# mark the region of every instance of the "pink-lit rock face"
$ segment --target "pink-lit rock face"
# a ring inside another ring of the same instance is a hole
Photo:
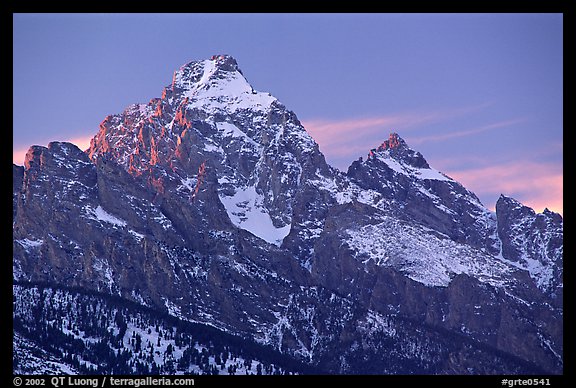
[[[192,124],[191,123],[188,119],[186,115],[186,106],[188,103],[188,98],[186,97],[177,109],[175,117],[175,122],[181,126],[187,128],[191,128]]]
[[[197,195],[200,189],[206,178],[206,162],[204,161],[199,167],[198,169],[197,182],[191,196],[191,200],[193,200]]]
[[[382,158],[386,159],[391,158],[411,167],[412,168],[420,168],[429,169],[430,167],[422,154],[411,149],[404,139],[394,132],[391,132],[388,139],[377,147],[372,149],[369,151],[367,161],[374,160],[378,158]]]
[[[397,133],[393,132],[389,134],[389,138],[380,145],[375,149],[370,150],[368,154],[368,159],[373,158],[376,152],[380,152],[388,150],[397,149],[401,147],[405,142]]]
[[[380,151],[399,147],[401,143],[400,142],[399,135],[396,133],[390,133],[389,138],[389,139],[384,141],[378,148],[378,151]]]

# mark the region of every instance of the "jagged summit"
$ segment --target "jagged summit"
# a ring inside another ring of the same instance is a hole
[[[278,244],[290,232],[296,191],[305,178],[328,175],[330,171],[316,143],[303,127],[295,115],[268,93],[255,91],[241,73],[234,58],[227,55],[215,55],[209,59],[190,62],[175,72],[172,84],[165,88],[161,98],[154,99],[145,105],[132,105],[121,114],[107,117],[91,144],[89,155],[94,161],[104,155],[122,166],[132,175],[144,178],[162,194],[174,190],[184,197],[198,199],[201,191],[209,187],[216,191],[228,217],[233,224],[258,236],[271,243]]]
[[[242,72],[239,68],[236,59],[229,55],[223,54],[211,56],[209,59],[192,61],[182,66],[176,71],[174,72],[172,86],[174,86],[182,81],[197,82],[201,80],[208,81],[210,76],[216,75],[221,76],[227,73],[233,73],[237,72],[242,74]]]
[[[392,180],[398,174],[420,180],[430,180],[453,181],[451,178],[430,167],[430,166],[421,153],[410,148],[404,139],[400,137],[397,133],[391,132],[388,139],[376,148],[371,149],[366,160],[360,159],[352,163],[348,170],[348,175],[352,174],[359,169],[378,170],[385,174],[387,178],[383,181]],[[381,175],[378,180],[383,180]]]
[[[398,134],[394,132],[393,132],[389,134],[389,139],[384,141],[377,149],[377,151],[382,151],[384,150],[398,148],[403,147],[407,147],[407,145],[405,141]]]
[[[192,61],[182,66],[174,72],[171,87],[176,88],[180,87],[185,88],[193,84],[208,84],[215,78],[220,78],[226,75],[230,76],[230,73],[242,73],[238,67],[237,61],[233,57],[226,55],[214,55],[209,59]]]
[[[523,216],[535,217],[539,215],[548,217],[560,223],[563,222],[563,218],[561,214],[550,210],[546,208],[541,212],[543,213],[538,213],[533,209],[525,205],[518,200],[510,196],[501,193],[496,203],[496,209],[502,209],[502,211],[514,211]]]
[[[351,180],[364,189],[375,190],[387,199],[389,208],[400,218],[418,222],[444,233],[456,241],[464,241],[468,244],[485,249],[492,253],[498,253],[497,242],[490,231],[495,228],[493,216],[484,206],[476,195],[451,178],[430,166],[421,153],[410,148],[406,142],[396,133],[392,132],[380,146],[371,150],[367,160],[358,160],[352,163],[348,170],[347,175]]]
[[[202,108],[213,114],[234,112],[240,110],[251,109],[268,110],[277,100],[268,93],[255,91],[243,74],[234,58],[228,55],[214,55],[209,59],[198,61],[193,61],[183,66],[174,73],[171,85],[165,88],[163,95],[163,100],[168,100],[172,103],[177,102],[181,105],[191,108]]]
[[[376,148],[375,149],[371,149],[368,155],[368,160],[376,158],[392,158],[412,167],[422,169],[429,169],[430,167],[420,152],[414,150],[410,148],[403,138],[401,138],[396,132],[390,133],[389,138]]]
[[[226,54],[218,54],[216,55],[212,55],[210,59],[211,60],[218,64],[222,69],[230,71],[239,71],[241,74],[241,70],[238,67],[237,60],[230,55]]]
[[[178,162],[169,160],[172,156],[181,161],[188,159],[190,152],[196,152],[195,148],[199,146],[206,151],[220,150],[220,145],[225,150],[242,139],[249,143],[246,147],[252,148],[266,137],[261,130],[266,121],[272,121],[274,112],[285,108],[270,94],[255,91],[242,74],[235,59],[228,55],[214,55],[209,59],[189,62],[174,73],[172,83],[163,90],[161,98],[154,98],[147,104],[135,104],[130,106],[122,113],[109,116],[101,123],[99,132],[92,141],[89,151],[90,158],[94,159],[103,154],[108,154],[125,166],[132,172],[138,175],[154,164],[170,163],[173,168],[179,169]],[[206,139],[206,144],[198,144],[197,140],[201,142]]]

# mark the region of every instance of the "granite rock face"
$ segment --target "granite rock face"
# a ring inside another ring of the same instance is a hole
[[[533,209],[523,205],[512,198],[501,195],[496,204],[496,211],[498,223],[498,235],[501,242],[502,256],[518,267],[528,271],[532,279],[542,291],[546,293],[554,302],[556,306],[561,307],[563,298],[563,220],[560,215],[545,209],[541,214],[536,214]]]
[[[328,165],[318,147],[294,114],[268,93],[256,92],[243,76],[234,57],[219,54],[207,60],[190,62],[177,70],[160,98],[128,107],[123,113],[106,117],[86,152],[69,143],[52,142],[47,147],[31,146],[24,167],[13,166],[13,278],[20,283],[38,283],[103,292],[264,344],[326,373],[563,373],[562,281],[563,223],[561,215],[546,211],[540,215],[509,197],[500,197],[494,213],[485,208],[470,190],[430,166],[424,157],[394,132],[364,160],[355,161],[345,174]]]

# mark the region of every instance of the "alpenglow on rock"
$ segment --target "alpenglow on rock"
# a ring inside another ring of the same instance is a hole
[[[194,371],[212,373],[220,367],[235,369],[219,355],[204,366],[193,351],[207,342],[182,343],[175,320],[209,327],[224,338],[242,337],[244,347],[267,345],[271,353],[257,361],[272,374],[271,364],[301,373],[454,374],[560,374],[563,370],[562,216],[546,210],[542,215],[503,195],[492,212],[458,182],[432,167],[395,132],[344,173],[328,165],[318,146],[294,114],[270,94],[253,90],[231,55],[215,55],[211,59],[189,62],[174,73],[171,84],[147,104],[130,105],[124,112],[106,117],[86,152],[69,143],[52,142],[47,147],[31,146],[24,167],[13,166],[13,269],[15,284],[15,348],[25,351],[38,347],[55,358],[42,363],[58,370],[91,371],[89,361],[80,357],[68,362],[66,341],[81,341],[83,350],[124,356],[122,373]],[[123,307],[128,302],[158,312],[157,325],[169,333],[170,351],[165,343],[162,357],[144,357],[130,336],[145,332],[138,320],[145,313]],[[117,310],[112,337],[95,323],[90,335],[91,322],[79,321],[89,307],[70,304],[99,297],[107,313]],[[43,301],[45,321],[35,326],[31,308],[23,300]],[[102,366],[98,373],[115,373],[115,369]],[[29,363],[14,370],[34,370]],[[16,360],[38,360],[31,355]],[[39,365],[36,373],[50,372]],[[108,364],[119,362],[115,355]],[[59,310],[60,318],[50,319]]]

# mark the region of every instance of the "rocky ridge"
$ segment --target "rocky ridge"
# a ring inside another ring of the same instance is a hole
[[[123,113],[106,117],[86,153],[69,143],[52,142],[46,147],[32,146],[26,157],[25,167],[13,166],[13,277],[20,282],[43,282],[104,292],[165,311],[178,318],[201,323],[269,345],[286,354],[333,373],[562,373],[562,280],[562,216],[548,211],[540,214],[503,195],[497,203],[495,214],[484,207],[474,194],[449,177],[432,168],[420,153],[411,149],[395,132],[365,159],[357,160],[344,174],[328,165],[316,144],[294,114],[268,93],[256,92],[246,80],[233,57],[220,55],[182,65],[158,99],[128,107]],[[355,361],[359,356],[368,361],[363,367]]]

